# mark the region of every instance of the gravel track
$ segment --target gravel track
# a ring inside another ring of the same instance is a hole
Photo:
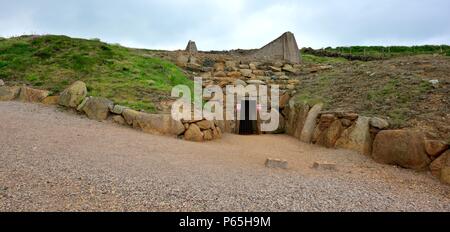
[[[226,134],[222,140],[205,143],[194,143],[167,137],[150,135],[108,122],[99,122],[53,107],[15,102],[0,102],[0,211],[441,211],[450,212],[450,187],[440,183],[428,173],[418,172],[375,163],[369,158],[350,151],[327,149],[302,143],[295,139],[284,135],[242,136]],[[264,161],[269,157],[289,160],[289,170],[276,170],[264,168]],[[310,168],[315,161],[336,163],[337,171],[317,170]]]

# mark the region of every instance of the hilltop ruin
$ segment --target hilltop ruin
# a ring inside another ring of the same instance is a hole
[[[193,54],[197,53],[198,51],[195,41],[190,40],[188,43],[188,44],[185,50],[190,53]]]
[[[250,56],[258,60],[269,60],[267,61],[279,60],[288,62],[294,64],[300,63],[300,51],[297,44],[294,34],[290,32],[286,32],[278,38],[263,47],[255,52],[255,53]]]

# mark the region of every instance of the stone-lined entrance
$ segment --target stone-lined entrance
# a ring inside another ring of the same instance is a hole
[[[240,109],[239,132],[240,135],[247,135],[260,134],[258,133],[257,118],[257,105],[255,100],[242,100],[241,102]]]

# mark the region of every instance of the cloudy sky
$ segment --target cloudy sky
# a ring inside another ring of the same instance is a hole
[[[184,49],[189,39],[195,40],[200,50],[222,50],[240,48],[259,48],[288,30],[295,34],[300,47],[311,47],[318,48],[330,46],[353,45],[405,45],[428,44],[450,44],[450,1],[444,0],[277,0],[126,0],[0,0],[0,36],[5,37],[27,34],[60,34],[84,38],[98,38],[109,43],[119,43],[125,46],[158,49]]]

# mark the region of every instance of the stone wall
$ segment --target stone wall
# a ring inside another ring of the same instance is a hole
[[[382,118],[361,116],[354,112],[337,111],[321,111],[322,104],[311,106],[307,104],[296,103],[295,99],[291,99],[283,111],[286,121],[286,133],[297,138],[303,142],[315,144],[329,148],[344,149],[352,150],[372,158],[379,163],[394,165],[419,171],[429,171],[444,183],[450,184],[450,152],[448,142],[437,140],[431,135],[423,132],[405,129],[403,130],[390,130],[388,122]]]
[[[85,114],[90,119],[99,121],[110,120],[124,126],[130,126],[146,133],[172,136],[191,141],[207,141],[221,138],[223,130],[219,127],[219,123],[205,120],[193,121],[179,121],[173,120],[170,114],[151,114],[137,111],[115,104],[108,99],[100,97],[88,97],[85,83],[78,81],[70,86],[58,96],[49,96],[49,91],[34,89],[26,86],[18,87],[0,86],[0,101],[5,101],[18,100],[26,102],[41,103],[49,105],[59,105]]]

